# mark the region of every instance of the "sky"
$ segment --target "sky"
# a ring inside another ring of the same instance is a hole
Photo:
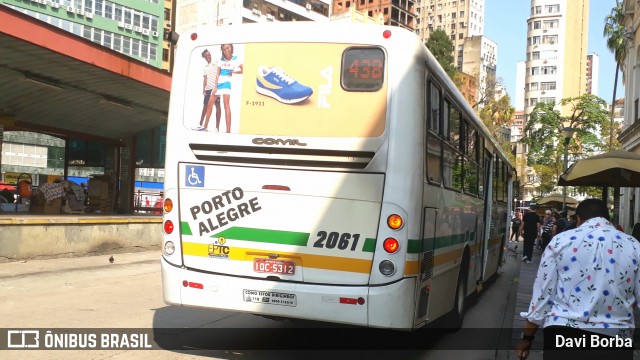
[[[511,105],[514,105],[516,77],[516,65],[518,61],[525,61],[526,55],[527,20],[530,15],[531,0],[485,0],[485,30],[484,35],[498,44],[497,77],[502,78],[508,94],[511,98]],[[616,0],[590,0],[589,13],[588,42],[588,53],[596,53],[599,57],[599,81],[597,95],[608,102],[612,102],[615,70],[616,66],[613,55],[606,47],[606,41],[602,34],[605,18],[616,4]],[[624,88],[622,84],[622,75],[620,74],[618,80],[618,89],[615,97],[619,99],[624,97]]]

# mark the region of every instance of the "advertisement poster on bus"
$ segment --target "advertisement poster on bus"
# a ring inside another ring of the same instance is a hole
[[[344,54],[351,46],[347,44],[271,43],[252,43],[248,44],[215,44],[195,48],[190,58],[184,108],[184,126],[195,131],[277,136],[380,137],[384,131],[387,99],[387,87],[382,59],[376,73],[381,85],[370,91],[345,90],[342,84]],[[382,50],[376,49],[380,57],[384,57]],[[351,63],[358,64],[352,58]]]

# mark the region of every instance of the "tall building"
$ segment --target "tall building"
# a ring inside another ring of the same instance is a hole
[[[164,28],[165,2],[158,0],[135,1],[115,0],[0,0],[2,4],[89,40],[159,68],[163,68],[163,57],[162,53]]]
[[[561,99],[579,96],[586,93],[588,16],[589,16],[589,0],[532,0],[530,16],[527,21],[528,26],[524,84],[524,103],[525,125],[530,114],[538,102],[553,104],[558,104]],[[523,189],[524,200],[530,200],[532,196],[543,195],[535,192],[538,185],[536,173],[530,168],[521,174],[521,182]],[[565,115],[569,110],[556,105],[556,109]],[[522,154],[526,155],[527,149]],[[518,79],[520,85],[522,80]]]
[[[478,89],[477,91],[476,102],[480,101],[481,103],[488,100],[495,95],[497,58],[497,44],[484,36],[478,35],[469,37],[465,40],[464,47],[462,69],[463,73],[476,77]],[[472,106],[475,103],[471,102]]]
[[[529,115],[538,102],[551,103],[557,103],[563,98],[579,96],[585,93],[586,85],[587,40],[588,28],[589,0],[531,0],[531,14],[528,19],[526,71],[525,80],[525,114]]]
[[[176,32],[180,34],[201,26],[218,26],[257,22],[288,21],[328,21],[330,5],[329,0],[246,0],[176,0],[176,6]]]
[[[599,62],[599,57],[596,53],[592,53],[587,55],[586,72],[586,86],[585,90],[587,94],[598,96]]]
[[[416,8],[416,23],[415,30],[424,42],[429,38],[429,34],[435,30],[444,30],[450,37],[454,45],[454,64],[459,71],[463,71],[465,44],[465,38],[484,35],[484,20],[485,0],[418,0]]]
[[[368,15],[368,17],[376,19],[382,14],[383,19],[383,24],[388,25],[402,27],[412,31],[416,29],[415,16],[416,9],[414,0],[332,0],[331,15],[339,15],[348,11],[353,7],[360,12]]]
[[[162,68],[167,71],[172,72],[173,68],[173,52],[175,44],[171,42],[171,31],[175,28],[171,25],[175,16],[174,1],[176,0],[164,0],[164,15],[162,52]]]

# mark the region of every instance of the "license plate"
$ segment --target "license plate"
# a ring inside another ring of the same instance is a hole
[[[295,275],[295,262],[292,260],[280,260],[264,258],[254,258],[254,271],[257,272],[270,273],[286,275]]]
[[[258,303],[278,305],[287,306],[297,306],[297,299],[295,294],[283,293],[267,291],[251,290],[243,289],[243,298],[245,302],[253,302]]]

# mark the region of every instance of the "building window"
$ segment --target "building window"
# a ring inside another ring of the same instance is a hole
[[[540,89],[544,91],[549,90],[556,90],[556,82],[541,82],[540,85]]]
[[[560,12],[560,6],[559,4],[556,4],[552,5],[545,5],[545,9],[547,13],[556,13]]]
[[[163,48],[162,59],[165,62],[169,61],[169,49]]]
[[[555,66],[542,66],[541,69],[541,73],[544,75],[549,75],[556,74],[557,72],[557,67]]]

